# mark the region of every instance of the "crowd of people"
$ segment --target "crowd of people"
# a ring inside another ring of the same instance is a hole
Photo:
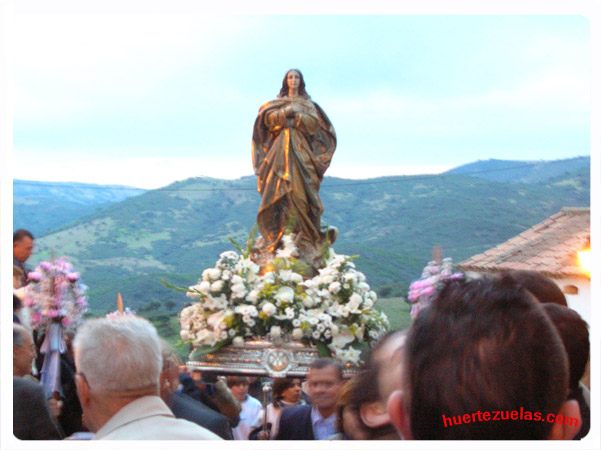
[[[160,338],[153,324],[140,317],[126,315],[87,319],[67,340],[67,350],[61,357],[61,389],[49,398],[39,384],[36,339],[20,319],[16,308],[13,327],[13,434],[20,439],[108,439],[367,440],[416,439],[420,440],[473,439],[582,439],[590,428],[588,389],[582,382],[589,357],[589,335],[587,323],[567,305],[565,297],[552,281],[535,272],[510,272],[492,276],[447,280],[442,284],[435,300],[417,315],[408,329],[388,332],[366,354],[363,366],[348,379],[340,363],[327,357],[313,361],[305,378],[267,378],[217,374],[188,369],[171,346]],[[26,272],[25,257],[17,269]]]

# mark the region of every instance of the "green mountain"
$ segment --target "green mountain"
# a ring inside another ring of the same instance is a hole
[[[29,230],[36,236],[42,236],[50,232],[64,227],[76,220],[93,213],[109,205],[144,192],[144,190],[130,187],[113,185],[110,186],[80,183],[50,182],[19,180],[13,180],[13,229],[25,228]]]
[[[516,183],[538,183],[547,181],[557,177],[561,177],[570,172],[574,172],[590,167],[590,157],[581,156],[574,158],[550,161],[520,161],[498,160],[493,159],[466,164],[448,171],[447,174],[456,174],[467,175],[492,181]]]
[[[385,296],[404,295],[408,284],[417,277],[429,259],[434,245],[441,245],[445,256],[450,256],[457,262],[508,239],[566,206],[589,206],[589,168],[585,167],[541,183],[502,183],[463,175],[411,176],[386,177],[360,181],[326,177],[321,189],[325,212],[323,222],[338,227],[340,233],[334,248],[339,253],[361,255],[356,262],[358,268],[366,273],[369,283]],[[188,299],[182,294],[163,287],[160,280],[165,279],[179,286],[187,286],[195,282],[203,269],[213,266],[220,252],[232,249],[228,237],[243,243],[254,222],[259,202],[254,176],[231,181],[203,178],[193,178],[123,200],[76,222],[72,226],[39,239],[34,263],[51,255],[68,257],[82,273],[82,280],[90,286],[89,297],[92,309],[98,313],[114,310],[116,293],[122,292],[126,304],[141,312],[176,312]]]

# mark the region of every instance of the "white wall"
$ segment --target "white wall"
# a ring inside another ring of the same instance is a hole
[[[560,279],[553,279],[564,292],[568,303],[568,306],[578,312],[583,319],[591,326],[591,307],[590,284],[590,280],[582,278],[562,278]],[[566,294],[565,291],[566,286],[576,286],[579,290],[577,295]]]

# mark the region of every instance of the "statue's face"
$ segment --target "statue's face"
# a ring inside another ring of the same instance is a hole
[[[296,71],[293,70],[289,72],[288,73],[286,77],[287,85],[289,89],[297,89],[300,87],[300,83],[301,79],[300,74]]]

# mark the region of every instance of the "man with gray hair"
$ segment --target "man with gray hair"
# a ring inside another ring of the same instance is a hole
[[[126,316],[114,318],[91,319],[81,326],[75,338],[74,347],[77,391],[83,410],[84,422],[89,430],[96,433],[96,439],[131,440],[157,440],[180,439],[187,440],[210,439],[220,439],[217,435],[197,425],[182,419],[177,419],[159,396],[159,381],[162,364],[160,341],[155,328],[147,320],[137,317]]]

